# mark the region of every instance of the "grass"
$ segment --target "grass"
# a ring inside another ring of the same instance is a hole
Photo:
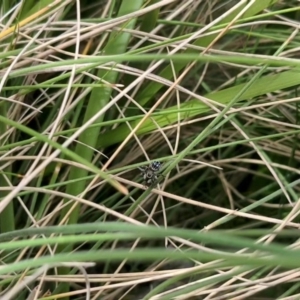
[[[297,23],[300,8],[297,1],[258,0],[244,1],[190,1],[166,0],[130,1],[122,0],[91,2],[86,1],[48,0],[18,2],[5,0],[0,3],[0,157],[1,161],[0,186],[0,205],[1,299],[33,300],[70,299],[203,299],[207,300],[236,299],[295,299],[299,298],[299,147],[299,100],[300,66],[298,56],[299,31]],[[156,160],[161,161],[163,174],[156,186],[145,189],[138,168]]]

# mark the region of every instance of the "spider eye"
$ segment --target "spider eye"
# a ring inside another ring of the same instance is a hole
[[[151,164],[151,168],[154,170],[159,170],[161,166],[161,163],[157,161],[155,161]]]

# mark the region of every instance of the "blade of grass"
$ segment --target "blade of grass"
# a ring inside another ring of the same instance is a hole
[[[2,233],[5,232],[12,231],[15,229],[15,225],[14,208],[13,201],[10,201],[3,211],[1,212],[0,217],[0,229]],[[7,167],[3,170],[1,170],[0,179],[0,186],[2,187],[9,186],[8,182],[7,181],[11,182],[11,175],[10,177],[11,170],[11,166]],[[0,101],[0,117],[3,116],[3,117],[7,116],[7,110],[8,104],[6,101],[2,101],[1,103]],[[0,137],[1,135],[6,133],[7,129],[7,124],[2,122],[0,122]],[[9,194],[5,191],[0,191],[0,197],[3,198]]]
[[[299,60],[291,58],[284,58],[272,57],[264,55],[259,55],[245,56],[241,54],[237,55],[236,53],[231,55],[207,54],[201,55],[192,53],[190,54],[174,54],[170,55],[166,54],[136,54],[108,55],[104,55],[96,58],[92,57],[88,58],[80,58],[77,60],[72,59],[47,63],[26,67],[13,71],[8,74],[7,78],[12,78],[32,74],[51,72],[55,71],[57,67],[63,67],[67,70],[72,68],[72,66],[81,67],[84,65],[90,64],[89,69],[86,65],[87,70],[101,65],[113,61],[116,63],[126,61],[130,62],[157,61],[163,59],[166,61],[174,61],[186,63],[196,61],[200,62],[233,63],[254,66],[258,66],[262,64],[267,65],[270,67],[282,67],[286,68],[288,67],[295,68],[295,72],[299,71],[300,65]]]
[[[94,149],[96,146],[100,136],[101,126],[96,126],[89,128],[82,133],[79,138],[79,142],[76,146],[75,152],[80,156],[84,158],[88,161],[92,161],[94,153]],[[102,87],[97,87],[92,90],[87,106],[83,120],[83,124],[89,120],[109,102],[112,92],[112,88],[106,85]],[[125,52],[131,37],[131,34],[122,31],[122,28],[120,32],[112,32],[106,45],[103,51],[108,55],[118,55]],[[132,2],[122,1],[119,9],[118,16],[122,16],[140,9],[143,4],[143,0],[137,0]],[[114,84],[116,81],[118,76],[118,72],[114,71],[112,67],[112,70],[108,71],[99,70],[96,77],[100,78],[100,83],[103,79],[107,82]],[[88,183],[84,180],[77,183],[67,185],[67,194],[78,195],[83,193]],[[72,167],[70,171],[69,177],[70,181],[86,177],[88,173],[87,170]],[[77,223],[78,221],[80,207],[78,204],[69,215],[68,223]],[[61,220],[68,213],[72,205],[68,205],[61,211]],[[123,27],[128,28],[134,28],[137,19],[132,19]],[[60,287],[60,291],[66,292],[70,289],[67,283],[63,283]],[[60,274],[67,274],[71,271],[67,268],[60,269]],[[58,251],[71,251],[72,247],[71,246],[63,249],[59,247]],[[96,121],[99,125],[103,120],[104,114]],[[68,202],[67,198],[64,202]]]
[[[286,248],[286,244],[259,244],[254,240],[243,236],[242,229],[239,234],[233,232],[229,234],[226,230],[212,231],[203,231],[180,229],[169,227],[165,229],[149,225],[143,226],[129,224],[112,222],[102,222],[94,225],[92,223],[83,225],[85,228],[79,228],[75,226],[69,227],[63,226],[61,232],[72,231],[76,231],[81,234],[31,239],[26,240],[3,242],[0,243],[0,249],[5,250],[11,250],[21,248],[41,246],[45,245],[64,244],[71,244],[83,242],[104,241],[111,241],[120,239],[125,240],[133,240],[139,238],[155,239],[159,238],[163,239],[169,236],[179,237],[184,239],[191,240],[198,243],[203,243],[211,245],[228,246],[228,240],[231,240],[230,247],[238,249],[247,248],[251,250],[259,250],[269,254],[295,257],[299,257],[300,254],[296,251]],[[58,230],[54,226],[43,230],[26,230],[31,233],[36,232],[45,234],[47,232],[54,232]],[[82,233],[85,229],[96,228],[99,230],[104,230],[109,233],[102,233],[82,234]],[[291,232],[297,236],[296,230]],[[265,231],[256,230],[256,233]]]
[[[262,267],[260,266],[284,267],[289,269],[298,268],[300,267],[300,255],[296,253],[294,256],[282,256],[274,255],[270,257],[262,257],[248,256],[247,259],[244,255],[221,253],[207,253],[200,251],[174,252],[164,248],[150,248],[148,249],[140,249],[133,251],[116,249],[113,251],[108,250],[94,251],[84,251],[67,254],[57,254],[54,256],[45,256],[34,259],[19,261],[3,266],[0,270],[0,276],[14,272],[22,271],[28,268],[35,268],[47,264],[53,265],[54,264],[70,262],[101,262],[109,260],[115,262],[119,262],[124,260],[133,261],[154,261],[166,259],[177,261],[184,261],[195,260],[203,262],[208,262],[221,259],[223,260],[222,267],[243,266]],[[291,254],[293,251],[289,250]]]
[[[237,99],[239,102],[282,89],[299,85],[300,83],[300,72],[296,72],[296,70],[290,70],[292,71],[287,71],[277,74],[266,75],[261,77],[245,90],[245,86],[249,83],[240,84],[217,92],[206,94],[204,97],[218,102],[223,105],[228,105],[232,99],[236,98],[236,95],[240,95]],[[152,116],[153,120],[149,119],[146,120],[137,131],[137,135],[145,134],[157,129],[156,122],[162,128],[165,126],[171,125],[178,121],[178,109],[176,105],[163,110],[161,116]],[[109,132],[105,132],[102,138],[97,145],[98,148],[109,146],[124,140],[131,131],[126,124],[123,124]],[[210,107],[196,99],[192,99],[189,101],[181,104],[180,119],[183,120],[211,111]],[[142,117],[130,122],[131,127],[134,128],[140,121]]]
[[[76,154],[83,158],[87,161],[91,161],[94,153],[93,148],[95,148],[98,140],[99,140],[99,133],[101,129],[101,126],[92,126],[81,134],[80,138],[75,150]],[[83,124],[93,116],[106,105],[110,98],[111,88],[104,86],[98,88],[94,88],[90,97],[83,121]],[[130,34],[122,32],[117,34],[113,32],[108,44],[105,48],[105,52],[116,54],[122,53],[125,51],[130,38]],[[121,15],[138,10],[144,2],[142,1],[134,1],[131,6],[123,1],[119,13]],[[83,192],[86,186],[86,182],[84,180],[78,184],[70,184],[67,188],[67,193],[77,195]],[[109,83],[114,83],[118,74],[113,70],[105,74],[102,70],[97,74],[100,79],[105,78]],[[88,172],[84,169],[72,168],[70,172],[69,180],[81,178],[86,176]],[[71,223],[76,223],[78,218],[79,208],[78,206],[70,216],[69,221]],[[133,27],[136,21],[132,20],[126,25],[130,28]],[[66,207],[62,212],[62,218],[70,208],[70,207]],[[101,122],[105,116],[103,116],[96,121]]]

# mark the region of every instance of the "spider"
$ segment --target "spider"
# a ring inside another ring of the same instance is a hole
[[[142,173],[141,174],[143,177],[145,184],[146,187],[148,187],[157,182],[159,176],[163,176],[160,172],[161,166],[163,165],[159,162],[157,161],[153,161],[149,166],[143,167],[139,167],[139,169]]]

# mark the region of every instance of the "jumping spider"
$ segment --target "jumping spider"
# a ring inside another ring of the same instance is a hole
[[[141,170],[141,174],[143,177],[145,186],[148,187],[156,183],[157,183],[158,179],[159,176],[163,176],[160,171],[162,165],[160,162],[156,161],[153,161],[149,166],[143,167],[139,167],[140,172]]]

